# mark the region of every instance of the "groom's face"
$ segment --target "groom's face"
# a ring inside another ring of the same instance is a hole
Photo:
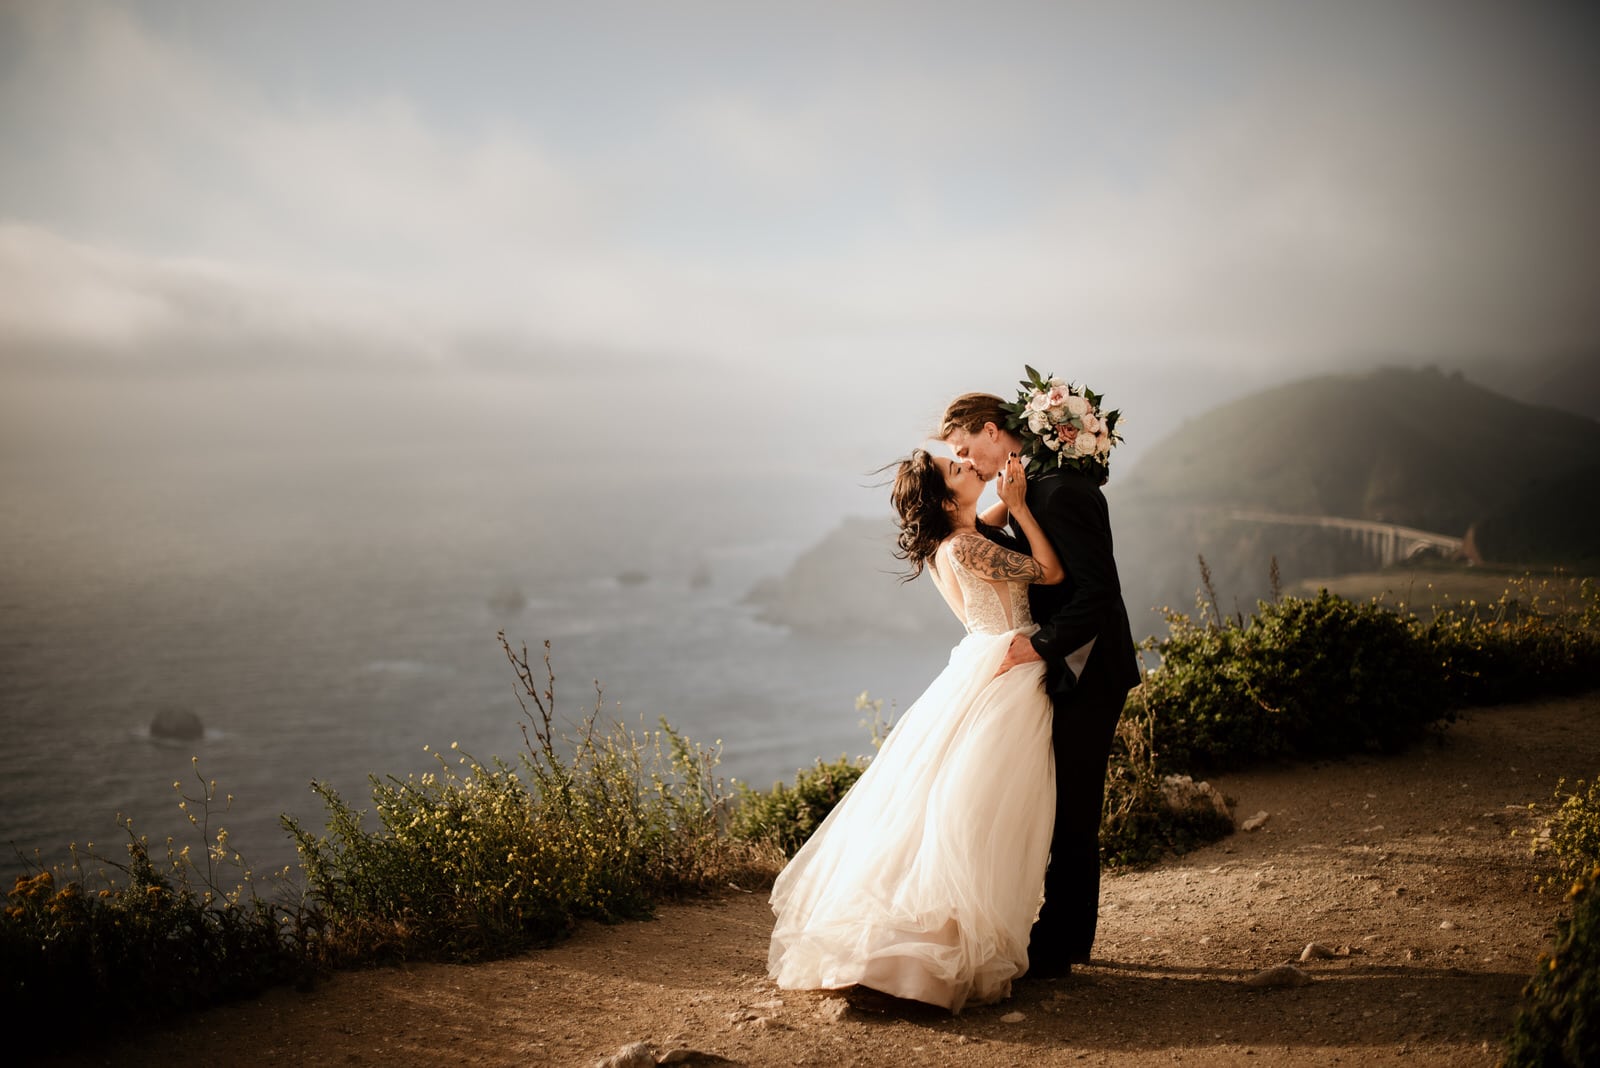
[[[987,423],[977,433],[957,428],[944,441],[959,459],[970,461],[978,475],[986,482],[994,478],[1004,466],[1009,454],[1009,443],[1003,440],[995,424]]]

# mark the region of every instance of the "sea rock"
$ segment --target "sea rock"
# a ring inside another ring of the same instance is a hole
[[[661,1065],[676,1064],[696,1060],[718,1061],[724,1059],[715,1055],[706,1052],[685,1047],[675,1047],[664,1054],[655,1062]]]
[[[1299,987],[1310,984],[1314,981],[1311,975],[1291,964],[1282,964],[1262,971],[1244,981],[1244,986],[1259,989]]]
[[[1223,795],[1207,781],[1195,782],[1189,775],[1168,775],[1163,778],[1162,790],[1164,802],[1169,809],[1179,812],[1195,808],[1209,808],[1231,821],[1233,817],[1231,808]]]
[[[1258,812],[1244,820],[1240,825],[1241,829],[1248,832],[1252,832],[1258,829],[1266,823],[1270,817],[1270,814],[1264,810]]]
[[[514,587],[508,587],[495,593],[488,598],[488,604],[491,610],[499,614],[514,616],[521,613],[527,606],[527,598],[523,591]]]
[[[1313,942],[1307,944],[1300,955],[1300,961],[1305,962],[1317,959],[1331,959],[1337,955],[1335,951],[1318,943]],[[1348,949],[1345,954],[1348,955]]]
[[[824,1022],[833,1023],[840,1022],[848,1016],[850,1009],[849,1003],[841,998],[827,998],[818,1006],[817,1014]]]
[[[1019,1011],[1013,1011],[1000,1017],[1001,1022],[1006,1023],[1020,1023],[1025,1019],[1025,1015]]]
[[[615,1053],[596,1062],[594,1068],[653,1068],[657,1063],[656,1057],[650,1046],[644,1042],[635,1042],[622,1047]]]
[[[152,737],[185,740],[191,740],[201,738],[204,732],[203,724],[197,715],[190,710],[178,708],[162,708],[152,719],[149,730]]]

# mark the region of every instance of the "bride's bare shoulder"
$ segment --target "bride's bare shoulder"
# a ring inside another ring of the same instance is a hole
[[[949,536],[941,543],[936,551],[936,555],[951,556],[964,563],[975,553],[981,552],[983,544],[993,544],[976,531],[963,531]]]

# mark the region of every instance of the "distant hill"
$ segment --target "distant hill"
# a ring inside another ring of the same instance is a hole
[[[784,574],[764,581],[751,591],[746,600],[759,606],[759,618],[803,630],[833,633],[871,632],[959,638],[963,630],[926,575],[909,584],[899,581],[905,565],[892,555],[896,526],[891,516],[879,518],[849,517],[796,560]]]
[[[1247,612],[1270,591],[1270,571],[1275,560],[1284,587],[1304,579],[1370,570],[1379,564],[1360,539],[1316,529],[1235,523],[1226,517],[1229,508],[1383,521],[1459,537],[1473,531],[1473,544],[1488,560],[1533,566],[1581,565],[1583,540],[1594,531],[1591,473],[1600,467],[1600,424],[1578,415],[1517,401],[1476,384],[1457,372],[1386,369],[1363,374],[1319,376],[1268,389],[1198,415],[1148,450],[1127,477],[1108,486],[1123,587],[1136,635],[1164,633],[1160,608],[1193,609],[1201,579],[1199,558],[1205,558],[1223,612]]]
[[[1528,403],[1583,415],[1591,419],[1600,420],[1600,350],[1595,351],[1517,358],[1487,359],[1454,363],[1448,366],[1460,369],[1468,380],[1481,384],[1497,392]]]
[[[1600,467],[1592,465],[1558,477],[1533,477],[1521,493],[1477,521],[1471,529],[1473,546],[1485,559],[1539,566],[1562,565],[1580,572],[1594,573],[1600,565]]]
[[[1360,375],[1331,375],[1305,379],[1246,397],[1196,416],[1145,453],[1117,493],[1174,506],[1229,506],[1378,520],[1460,536],[1477,520],[1513,501],[1537,480],[1561,479],[1600,462],[1600,423],[1577,415],[1517,401],[1473,383],[1463,376],[1430,370],[1387,369]]]
[[[1600,476],[1600,423],[1582,416],[1526,403],[1489,390],[1456,372],[1388,369],[1361,374],[1318,376],[1274,387],[1200,413],[1142,453],[1136,466],[1107,485],[1119,572],[1136,639],[1166,632],[1159,609],[1193,610],[1204,556],[1223,612],[1248,612],[1270,592],[1269,571],[1276,560],[1283,589],[1307,578],[1369,571],[1377,566],[1369,546],[1345,533],[1314,528],[1237,522],[1227,514],[1232,508],[1374,520],[1472,539],[1488,560],[1520,564],[1584,566],[1600,543],[1600,506],[1594,488]],[[768,619],[801,628],[961,634],[927,580],[903,587],[896,581],[891,518],[848,520],[778,576],[751,593]]]

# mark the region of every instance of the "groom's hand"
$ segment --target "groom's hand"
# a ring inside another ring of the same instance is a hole
[[[996,673],[997,677],[1014,667],[1023,664],[1042,660],[1027,636],[1022,634],[1014,635],[1005,657]]]

